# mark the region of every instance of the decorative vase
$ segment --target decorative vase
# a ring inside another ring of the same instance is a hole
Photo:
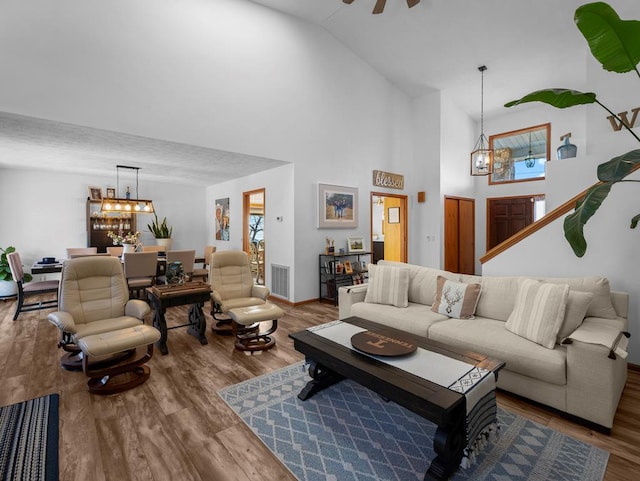
[[[16,297],[18,292],[18,288],[16,282],[12,280],[10,281],[4,280],[0,280],[0,298],[9,298]]]
[[[160,246],[164,246],[165,247],[164,252],[171,250],[172,244],[172,239],[170,238],[156,238],[156,244]]]
[[[123,254],[125,253],[129,253],[136,252],[136,246],[133,244],[123,244]]]
[[[568,142],[571,136],[571,132],[561,137],[561,140],[564,140],[564,144],[557,148],[557,156],[558,160],[576,157],[577,153],[577,146]]]

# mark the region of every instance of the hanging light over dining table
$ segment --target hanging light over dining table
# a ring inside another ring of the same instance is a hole
[[[146,199],[139,199],[138,194],[138,188],[139,180],[138,176],[140,168],[136,167],[121,165],[117,165],[117,179],[116,198],[102,198],[101,211],[105,213],[121,212],[128,213],[150,213],[148,214],[154,213],[154,208],[152,200]],[[136,170],[135,171],[136,178],[135,199],[131,197],[128,189],[126,197],[118,197],[120,192],[119,183],[119,175],[120,169]]]

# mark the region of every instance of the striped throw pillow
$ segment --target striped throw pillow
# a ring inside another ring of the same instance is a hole
[[[368,264],[368,285],[365,302],[372,303],[391,305],[398,307],[408,307],[409,268],[407,268]]]
[[[554,348],[556,338],[563,321],[570,287],[566,284],[555,284],[540,282],[533,279],[520,279],[514,308],[505,325],[506,329],[520,336],[550,349]]]

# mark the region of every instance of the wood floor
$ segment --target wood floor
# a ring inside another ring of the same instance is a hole
[[[65,371],[58,366],[61,352],[56,346],[58,330],[46,320],[47,310],[21,314],[17,322],[12,321],[15,302],[0,302],[0,406],[52,393],[60,393],[60,481],[142,480],[157,481],[266,481],[295,479],[245,426],[216,394],[217,389],[278,369],[303,359],[293,348],[288,333],[335,319],[338,310],[327,304],[311,304],[296,308],[285,306],[286,316],[281,319],[276,333],[277,345],[272,350],[251,355],[234,350],[232,338],[206,333],[210,344],[203,346],[183,328],[169,331],[169,355],[163,356],[156,350],[150,363],[151,377],[144,385],[124,393],[103,397],[88,394],[83,373]],[[600,447],[611,453],[605,480],[637,480],[640,467],[640,373],[631,370],[611,435],[607,436],[588,430],[545,409],[501,392],[497,395],[499,405],[511,411]],[[187,312],[185,307],[168,309],[167,318],[175,324],[183,323]],[[207,314],[209,328],[213,322]]]

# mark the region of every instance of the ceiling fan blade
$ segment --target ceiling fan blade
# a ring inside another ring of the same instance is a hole
[[[379,14],[383,13],[384,8],[386,3],[386,0],[377,0],[372,13],[375,14]]]
[[[411,8],[421,2],[419,1],[421,0],[407,0],[408,7]]]
[[[343,0],[343,3],[348,4],[354,3],[352,2],[355,0]]]

